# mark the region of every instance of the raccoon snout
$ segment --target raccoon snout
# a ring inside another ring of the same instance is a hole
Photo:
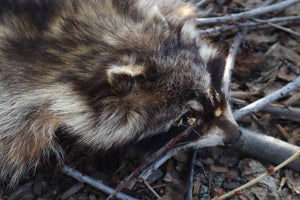
[[[235,144],[239,139],[242,134],[242,131],[239,129],[238,129],[232,133],[228,134],[224,142],[225,146],[229,147]]]

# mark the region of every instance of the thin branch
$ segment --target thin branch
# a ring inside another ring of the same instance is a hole
[[[220,34],[229,32],[230,31],[238,31],[242,29],[247,28],[250,30],[254,30],[266,28],[272,27],[270,26],[272,25],[261,22],[252,22],[248,21],[248,22],[233,24],[235,25],[230,25],[224,26],[214,27],[202,30],[199,31],[200,36],[203,37],[218,37]],[[268,21],[274,24],[283,25],[295,24],[300,23],[300,16],[287,16],[283,17],[278,17],[270,19],[268,19]]]
[[[263,111],[271,114],[275,116],[280,118],[289,120],[293,121],[298,122],[300,123],[300,109],[298,108],[293,107],[289,106],[288,107],[280,105],[278,105],[272,106],[268,105],[264,107],[263,106],[262,111]],[[249,104],[245,101],[240,99],[232,98],[231,97],[231,102],[236,104],[244,106],[248,105]]]
[[[292,29],[287,28],[270,22],[267,23],[274,27],[289,33],[299,38],[300,38],[300,33],[297,32],[292,30]]]
[[[144,180],[143,182],[154,195],[159,199],[161,198],[157,193],[151,186],[148,182]]]
[[[267,105],[271,103],[284,96],[291,91],[299,87],[300,87],[300,76],[293,81],[289,83],[280,89],[268,95],[263,98],[256,101],[238,110],[234,111],[234,113],[233,114],[235,119],[238,120],[242,118],[244,116],[251,113],[256,112],[260,110]]]
[[[225,68],[223,79],[224,88],[223,93],[224,91],[225,96],[228,96],[229,88],[229,82],[230,84],[232,70],[234,66],[234,62],[237,55],[238,50],[241,43],[243,39],[247,32],[246,30],[236,35],[232,44],[229,50],[229,53],[226,59],[226,63]]]
[[[151,163],[148,167],[143,170],[142,171],[140,175],[139,174],[139,178],[140,178],[147,181],[150,176],[153,172],[154,171],[156,170],[163,164],[177,153],[177,151],[169,151],[161,157],[156,160],[156,161]]]
[[[296,69],[298,68],[294,66],[286,59],[283,60],[283,61],[287,68],[297,75],[299,76],[300,74],[300,69]]]
[[[271,106],[267,106],[261,110],[263,110],[265,112],[272,114],[277,117],[300,123],[300,110],[299,108],[287,107],[287,108]]]
[[[194,169],[195,161],[197,153],[197,151],[195,150],[193,150],[190,161],[190,169],[188,177],[189,177],[187,185],[188,189],[187,187],[187,198],[185,199],[189,200],[193,200],[193,179]]]
[[[268,171],[255,179],[231,191],[230,192],[223,195],[222,196],[213,198],[212,200],[220,200],[225,199],[229,197],[233,196],[238,192],[244,189],[257,183],[264,178],[269,176],[275,172],[279,170],[288,164],[299,158],[300,158],[300,150],[299,150],[285,161],[279,165],[274,168],[269,169]]]
[[[229,53],[226,59],[226,63],[224,72],[223,81],[224,86],[223,89],[224,94],[228,97],[229,87],[230,82],[231,78],[232,71],[234,67],[235,59],[237,55],[239,47],[241,43],[248,31],[248,28],[245,28],[244,30],[236,35],[233,40],[233,44],[231,46],[229,50]],[[267,5],[262,5],[258,7],[262,7]]]
[[[282,30],[291,34],[295,36],[300,38],[300,33],[294,31],[288,28],[278,25],[273,23],[268,20],[253,19],[255,20],[253,21],[261,22],[269,24],[269,25],[281,30]]]
[[[282,135],[285,139],[290,139],[291,137],[287,131],[279,124],[275,124],[275,126],[277,129]]]
[[[160,156],[164,152],[170,148],[175,144],[186,136],[194,129],[198,126],[198,123],[193,124],[195,125],[189,127],[182,132],[174,138],[167,143],[167,144],[162,147],[151,156],[150,159],[149,159],[144,162],[137,168],[127,177],[122,181],[120,183],[113,193],[106,199],[109,200],[110,200],[114,198],[128,183],[131,179],[136,177],[140,172],[152,162]]]
[[[287,0],[282,2],[268,6],[262,7],[261,9],[261,7],[244,12],[236,14],[232,14],[228,16],[221,17],[207,18],[200,18],[196,19],[196,23],[199,25],[213,24],[222,23],[226,23],[230,21],[234,21],[251,19],[252,18],[256,16],[283,9],[292,5],[300,2],[300,0]]]
[[[93,186],[94,187],[107,194],[109,194],[113,193],[114,190],[111,188],[105,185],[100,181],[96,179],[90,177],[86,175],[84,175],[80,172],[70,167],[65,165],[62,170],[63,173],[74,178],[80,182],[83,182]],[[116,197],[123,200],[138,200],[138,199],[131,197],[123,193],[120,193],[116,194]]]

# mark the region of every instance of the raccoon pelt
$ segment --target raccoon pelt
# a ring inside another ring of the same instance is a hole
[[[198,148],[222,144],[239,133],[223,90],[223,78],[224,59],[222,53],[215,45],[198,37],[197,28],[193,20],[198,14],[191,5],[178,0],[29,0],[1,0],[0,5],[0,176],[2,180],[10,179],[10,185],[16,184],[22,176],[35,169],[39,162],[54,153],[59,161],[63,159],[63,152],[54,133],[60,126],[69,127],[65,131],[78,138],[78,144],[86,145],[96,150],[100,149],[105,150],[157,134],[165,134],[182,115],[189,112],[202,123],[198,131],[202,134],[187,143],[185,146]]]

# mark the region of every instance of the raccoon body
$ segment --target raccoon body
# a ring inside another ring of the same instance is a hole
[[[200,131],[202,135],[190,142],[186,146],[201,147],[212,146],[222,144],[227,139],[237,135],[237,127],[227,103],[222,86],[224,59],[220,51],[210,43],[197,37],[197,29],[192,21],[197,15],[192,7],[180,1],[140,0],[68,0],[64,1],[52,0],[26,1],[16,0],[0,2],[0,152],[1,180],[11,176],[11,184],[15,183],[25,174],[36,167],[41,158],[45,158],[54,153],[58,159],[62,159],[63,152],[56,139],[55,132],[61,126],[68,127],[66,131],[71,135],[78,137],[78,142],[96,149],[104,150],[153,135],[167,132],[174,123],[185,113],[190,112],[199,120],[203,122]]]

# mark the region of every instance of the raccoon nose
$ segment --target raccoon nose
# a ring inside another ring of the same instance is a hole
[[[229,147],[235,144],[239,139],[242,133],[243,132],[239,129],[238,128],[237,133],[232,134],[232,133],[228,136],[227,137],[224,142],[225,146]]]

